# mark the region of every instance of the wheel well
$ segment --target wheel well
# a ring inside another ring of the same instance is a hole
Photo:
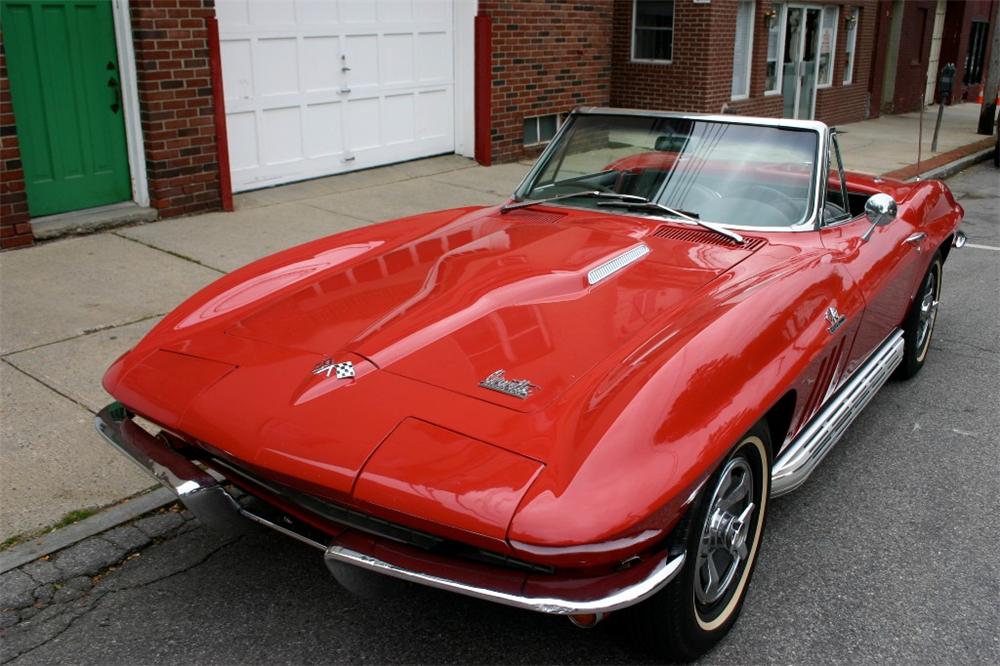
[[[765,415],[770,433],[772,445],[772,455],[776,455],[780,450],[789,431],[796,403],[796,390],[790,390],[778,400]]]
[[[939,250],[942,256],[942,265],[946,262],[953,243],[954,238],[954,234],[947,237],[940,247]]]

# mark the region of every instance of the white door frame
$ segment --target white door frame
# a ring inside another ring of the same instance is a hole
[[[144,207],[150,203],[138,93],[134,47],[133,47],[129,0],[114,0],[112,9],[115,38],[117,48],[124,124],[126,133],[127,153],[134,202]]]
[[[454,0],[453,11],[453,50],[454,110],[455,154],[474,158],[475,138],[475,33],[474,20],[478,10],[478,0]]]
[[[786,4],[779,39],[781,46],[782,67],[785,51],[788,16],[788,9],[798,9],[802,10],[803,21],[799,37],[799,62],[802,62],[801,58],[804,53],[806,35],[805,18],[809,10],[818,11],[819,15],[818,29],[816,33],[816,42],[813,83],[813,91],[809,119],[814,119],[817,95],[819,87],[818,77],[819,67],[819,49],[821,36],[824,6],[820,5]],[[795,97],[793,117],[798,119],[802,88],[800,79],[801,75],[796,67],[795,82]],[[836,45],[832,46],[830,67],[832,71],[836,50]]]

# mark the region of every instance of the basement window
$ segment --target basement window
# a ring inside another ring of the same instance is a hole
[[[560,114],[549,114],[546,115],[524,118],[524,146],[530,146],[542,144],[549,142],[555,135],[562,121]]]
[[[637,61],[670,63],[672,57],[672,41],[674,21],[674,0],[634,0],[633,11],[632,60]]]

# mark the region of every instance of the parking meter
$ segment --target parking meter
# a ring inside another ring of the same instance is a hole
[[[932,152],[937,152],[938,139],[943,113],[944,104],[946,99],[950,100],[952,92],[955,70],[955,65],[952,63],[947,63],[940,71],[938,83],[938,93],[939,105],[936,123],[931,148]]]
[[[939,100],[950,99],[952,93],[955,71],[955,65],[952,63],[948,63],[941,69],[938,82]]]

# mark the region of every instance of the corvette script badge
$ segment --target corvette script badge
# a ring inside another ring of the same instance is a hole
[[[514,396],[518,398],[523,399],[529,396],[533,389],[540,388],[525,379],[505,379],[505,370],[501,369],[492,373],[479,384],[481,387]]]
[[[836,308],[831,306],[827,309],[826,316],[826,320],[830,325],[828,328],[828,332],[832,334],[836,332],[843,324],[846,320],[846,317],[840,314]]]
[[[337,379],[352,378],[356,376],[353,364],[351,361],[335,363],[332,359],[327,358],[313,368],[312,374],[317,375],[325,374],[329,378],[334,372]]]

